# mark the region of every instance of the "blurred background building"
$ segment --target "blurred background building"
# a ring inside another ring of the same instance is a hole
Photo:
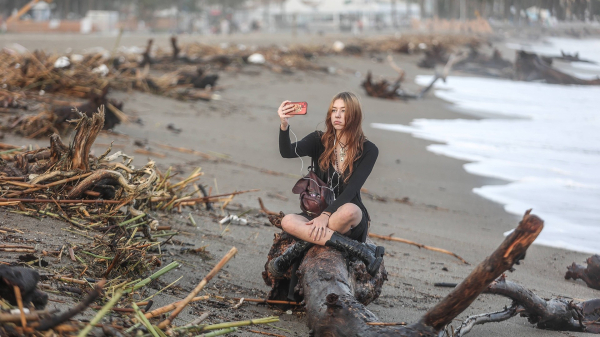
[[[600,0],[523,0],[354,0],[163,0],[0,0],[0,22],[4,30],[12,32],[79,32],[84,33],[101,32],[110,33],[122,29],[126,31],[215,34],[245,33],[258,31],[272,32],[285,30],[312,33],[347,32],[356,34],[366,31],[395,29],[409,26],[431,29],[435,20],[444,20],[448,22],[464,22],[472,20],[491,20],[521,24],[549,25],[561,21],[597,21],[600,14]]]

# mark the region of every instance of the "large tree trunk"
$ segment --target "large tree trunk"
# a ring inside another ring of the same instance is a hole
[[[297,289],[303,297],[306,306],[307,322],[312,335],[319,336],[434,336],[472,303],[479,294],[495,279],[524,257],[525,252],[543,228],[543,221],[528,212],[519,225],[489,257],[478,266],[468,277],[437,305],[426,313],[417,323],[408,326],[388,327],[369,325],[368,322],[377,322],[378,318],[364,306],[379,295],[384,279],[383,265],[376,277],[372,278],[368,275],[362,262],[348,262],[341,253],[329,247],[315,246],[309,250],[298,269],[299,281]],[[276,234],[276,241],[269,254],[269,259],[273,258],[285,250],[281,244],[283,235]],[[268,284],[274,286],[271,297],[282,292],[276,290],[276,282],[265,272],[263,276]]]

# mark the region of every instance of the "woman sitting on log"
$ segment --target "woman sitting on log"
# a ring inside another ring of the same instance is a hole
[[[334,194],[334,201],[320,214],[310,215],[306,212],[286,215],[280,222],[284,231],[298,239],[296,243],[289,248],[280,256],[270,261],[268,268],[273,277],[281,277],[303,253],[315,244],[329,246],[346,252],[362,260],[365,264],[369,273],[374,276],[379,269],[384,251],[383,247],[376,247],[364,243],[367,237],[370,219],[367,211],[361,199],[360,190],[371,172],[378,157],[378,148],[365,137],[362,128],[362,112],[360,103],[355,94],[343,92],[336,95],[331,101],[325,121],[326,127],[325,132],[317,131],[311,133],[298,142],[291,144],[288,119],[294,115],[287,115],[296,108],[288,101],[283,101],[277,112],[281,121],[279,139],[280,154],[284,158],[310,157],[314,165],[313,170]]]

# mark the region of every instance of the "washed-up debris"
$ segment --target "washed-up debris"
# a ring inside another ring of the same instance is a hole
[[[581,59],[578,52],[576,52],[572,54],[567,53],[562,50],[561,51],[561,55],[559,56],[554,56],[550,57],[553,59],[558,60],[565,62],[580,62],[593,64],[597,64],[597,62],[585,59]]]
[[[373,81],[371,72],[369,71],[365,79],[361,84],[361,85],[369,96],[387,99],[400,99],[404,100],[413,99],[420,99],[428,92],[439,79],[445,80],[454,65],[461,60],[461,56],[452,54],[449,58],[442,72],[440,73],[436,72],[436,74],[428,86],[424,88],[417,94],[412,93],[400,88],[402,82],[405,76],[404,70],[397,66],[390,55],[388,55],[388,60],[391,66],[399,75],[397,79],[392,84],[385,79],[381,79],[380,81]]]
[[[523,51],[518,51],[514,69],[515,67],[515,79],[523,81],[533,81],[542,80],[548,83],[557,84],[597,85],[600,85],[600,77],[592,80],[585,80],[565,73],[552,67],[551,62],[543,58],[536,54],[530,53]]]
[[[71,335],[76,332],[82,337],[91,333],[96,327],[100,327],[104,333],[115,336],[134,336],[143,334],[144,330],[154,336],[164,336],[167,329],[170,336],[185,336],[190,333],[212,332],[212,336],[234,331],[239,327],[278,322],[277,316],[213,324],[200,324],[210,313],[205,313],[191,323],[180,326],[173,325],[173,320],[191,303],[199,301],[213,301],[210,295],[197,296],[238,251],[234,246],[212,269],[183,300],[179,300],[151,311],[152,301],[136,302],[129,294],[138,291],[168,272],[181,265],[177,262],[169,264],[147,278],[115,283],[106,279],[96,280],[85,279],[80,282],[81,286],[87,286],[91,283],[92,288],[78,304],[63,312],[43,310],[49,298],[45,293],[36,288],[41,276],[34,270],[21,267],[0,266],[0,328],[0,334],[18,336],[35,336],[41,332],[51,330],[52,334]],[[85,311],[88,307],[99,310],[91,320],[74,320],[73,317]],[[79,280],[56,276],[56,280],[78,282]],[[225,304],[231,300],[220,296],[213,297]],[[256,299],[247,299],[252,302],[272,303],[270,301]],[[107,314],[112,316],[109,322],[102,320]],[[92,305],[99,301],[103,306]],[[165,314],[169,314],[168,318],[164,320]],[[71,287],[74,291],[79,288]],[[162,287],[161,291],[169,287]]]
[[[543,299],[530,290],[519,284],[506,280],[506,276],[501,276],[489,285],[485,293],[498,295],[506,297],[513,301],[512,305],[501,311],[471,316],[464,320],[462,324],[452,331],[446,331],[442,336],[451,336],[462,337],[471,331],[475,325],[504,321],[518,315],[528,318],[529,322],[536,325],[539,329],[562,331],[577,331],[595,334],[600,334],[600,299],[595,299],[584,301],[567,298],[559,298]]]
[[[593,255],[586,260],[588,266],[584,268],[584,267],[575,263],[568,267],[567,268],[568,270],[565,275],[565,279],[569,280],[570,279],[576,280],[579,279],[583,280],[589,287],[595,289],[600,290],[600,255]]]
[[[491,53],[491,55],[487,55],[479,51],[480,44],[472,44],[468,55],[454,64],[453,70],[465,72],[488,77],[504,78],[522,81],[543,81],[547,83],[558,84],[600,85],[600,78],[591,80],[581,79],[563,72],[553,67],[552,66],[552,59],[558,59],[580,61],[577,54],[573,56],[563,53],[562,57],[545,57],[523,51],[516,51],[516,61],[513,63],[503,58],[500,52],[495,48]],[[439,45],[427,51],[424,59],[419,62],[419,66],[425,68],[433,68],[438,64],[447,64],[450,57],[446,49]]]
[[[227,224],[241,225],[245,225],[249,222],[248,221],[247,219],[241,218],[236,215],[229,215],[218,222],[222,225]]]
[[[102,128],[104,115],[102,107],[99,112],[90,118],[83,114],[77,123],[75,135],[68,146],[63,144],[59,135],[55,134],[50,139],[50,148],[29,151],[17,150],[15,155],[0,162],[0,202],[20,208],[17,213],[33,216],[44,216],[66,220],[79,231],[97,230],[112,238],[98,239],[92,250],[79,249],[75,252],[84,264],[88,274],[96,278],[105,276],[112,271],[123,275],[138,274],[160,263],[154,256],[145,256],[145,249],[156,246],[156,237],[175,236],[178,232],[158,231],[158,222],[146,213],[151,210],[170,210],[212,201],[220,201],[223,196],[231,197],[242,192],[209,197],[192,198],[185,189],[192,186],[203,174],[199,169],[193,171],[190,176],[178,183],[170,183],[171,173],[162,174],[152,162],[137,170],[131,164],[132,158],[120,152],[110,154],[110,148],[99,157],[90,156],[90,149],[98,133]],[[95,259],[112,261],[110,269],[96,269],[97,265],[90,262]],[[134,238],[136,233],[149,242],[140,246]]]

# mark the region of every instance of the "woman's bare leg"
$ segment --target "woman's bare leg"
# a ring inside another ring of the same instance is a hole
[[[312,225],[307,225],[308,219],[302,216],[295,214],[289,214],[284,217],[281,222],[283,230],[288,233],[299,239],[316,244],[323,245],[330,239],[334,231],[343,234],[347,233],[351,228],[359,224],[362,219],[362,212],[359,207],[352,203],[348,203],[343,205],[335,212],[331,216],[329,220],[328,226],[325,230],[325,234],[319,241],[309,237],[313,227]]]

